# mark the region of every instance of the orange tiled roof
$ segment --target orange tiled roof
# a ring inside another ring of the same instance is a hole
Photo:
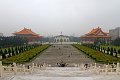
[[[105,35],[109,34],[107,33],[102,31],[101,28],[98,27],[98,28],[93,29],[88,33],[85,35],[96,35],[100,32],[101,32]]]
[[[98,28],[94,29],[92,29],[92,31],[87,34],[94,34],[100,29]]]
[[[108,36],[109,33],[104,32],[100,29],[102,28],[97,27],[99,28],[92,29],[90,32],[83,36],[80,37],[83,38],[110,38],[109,34]],[[101,32],[103,35],[100,35]]]
[[[31,29],[24,28],[24,29],[18,32],[14,33],[15,34],[32,34],[30,35],[38,36],[38,34],[37,34],[32,31],[31,30]]]

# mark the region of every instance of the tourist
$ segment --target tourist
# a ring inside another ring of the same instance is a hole
[[[88,68],[88,64],[85,64],[84,67],[87,68]]]

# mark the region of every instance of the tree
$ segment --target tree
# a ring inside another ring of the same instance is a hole
[[[5,48],[4,53],[4,54],[8,54],[7,50]]]
[[[20,45],[18,49],[19,53],[21,53],[21,49]]]
[[[111,48],[110,53],[110,55],[113,55],[113,48]]]
[[[108,46],[107,53],[108,55],[110,51],[110,48]]]
[[[118,51],[118,54],[120,54],[120,48]]]
[[[12,47],[12,56],[14,56],[15,55],[14,50]]]
[[[0,37],[0,47],[9,47],[21,45],[28,44],[28,43],[27,39],[13,36],[9,36],[11,37]]]
[[[100,46],[100,52],[104,51],[103,50],[102,46],[101,48]]]
[[[103,51],[105,54],[105,48],[103,46]]]
[[[115,39],[114,42],[113,40],[111,44],[116,46],[120,46],[120,38]]]
[[[21,46],[21,47],[21,51],[23,54],[24,50],[23,46]]]
[[[8,50],[9,57],[11,57],[11,49],[9,47]]]
[[[3,59],[6,58],[7,50],[5,49],[3,54],[3,50],[2,53],[2,57]]]
[[[18,49],[19,48],[15,47],[15,53],[18,54]]]
[[[0,51],[0,56],[2,56],[1,49]]]
[[[114,49],[115,57],[117,57],[117,52],[115,48]]]
[[[2,58],[6,58],[6,57],[2,50],[0,50],[1,55],[2,53]]]

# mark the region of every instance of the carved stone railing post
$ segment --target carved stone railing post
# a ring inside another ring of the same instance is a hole
[[[26,70],[25,69],[25,65],[23,65],[23,71],[24,75]]]
[[[34,72],[35,65],[36,64],[32,63],[32,69]]]
[[[96,69],[96,62],[94,68]]]
[[[13,63],[13,68],[15,76],[17,73],[17,67],[16,63]]]
[[[32,68],[33,67],[29,66],[30,74],[32,73]]]
[[[0,61],[0,77],[2,77],[3,71],[2,61]]]
[[[106,65],[105,70],[105,74],[108,74],[108,65]]]
[[[116,72],[118,75],[119,73],[119,63],[117,63]]]
[[[49,64],[48,67],[51,67],[51,64]]]
[[[100,66],[98,67],[99,71],[98,69],[98,74],[100,74]]]
[[[43,69],[46,69],[46,63],[43,63]]]
[[[81,70],[82,70],[86,69],[84,67],[84,65],[83,62],[80,66]]]

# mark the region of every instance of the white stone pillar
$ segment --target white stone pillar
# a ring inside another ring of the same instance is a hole
[[[49,64],[48,67],[51,67],[51,64]]]
[[[93,67],[91,63],[90,65],[90,69],[93,69]]]
[[[46,67],[46,63],[43,63],[42,69],[44,69],[45,71]]]
[[[76,67],[77,67],[77,64],[73,65]]]
[[[83,62],[80,66],[82,71],[83,70],[85,69],[84,66]]]
[[[117,63],[116,72],[118,75],[119,73],[119,63]]]
[[[2,77],[3,71],[2,61],[0,61],[0,77]]]
[[[114,63],[113,61],[113,65],[116,65]]]
[[[38,65],[36,63],[35,67],[38,68]]]
[[[35,65],[33,62],[32,65],[33,69]]]
[[[26,70],[25,69],[25,65],[23,65],[23,71],[24,75]]]
[[[35,65],[36,64],[32,63],[32,69],[34,72]]]
[[[94,68],[96,69],[96,62]]]
[[[41,65],[39,65],[39,69],[41,69]]]
[[[31,66],[28,66],[27,68],[29,73],[31,73]]]
[[[13,68],[15,76],[17,73],[17,68],[16,63],[13,63]]]
[[[99,67],[98,74],[100,74],[100,66],[99,65],[98,69]]]
[[[108,65],[106,65],[105,72],[105,74],[108,74]]]

